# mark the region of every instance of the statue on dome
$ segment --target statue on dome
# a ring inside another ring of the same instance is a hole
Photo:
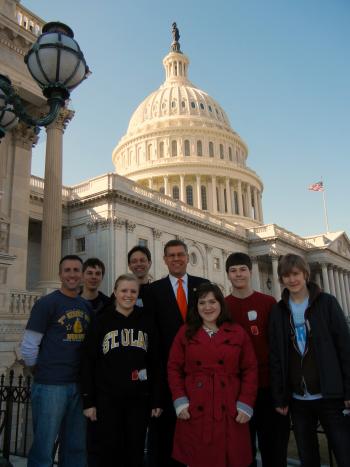
[[[179,30],[177,27],[177,23],[173,21],[172,26],[172,31],[173,41],[171,45],[171,50],[174,52],[181,52],[180,49],[180,43],[178,42],[180,37]]]

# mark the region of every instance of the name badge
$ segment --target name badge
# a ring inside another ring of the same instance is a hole
[[[257,319],[257,312],[254,310],[252,310],[247,312],[249,321],[253,321]]]

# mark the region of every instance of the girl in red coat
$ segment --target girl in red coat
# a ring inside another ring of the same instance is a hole
[[[239,325],[232,323],[231,314],[227,311],[224,298],[218,286],[210,283],[204,283],[198,288],[194,308],[189,311],[185,325],[180,329],[172,345],[168,363],[168,378],[178,419],[174,439],[173,457],[178,461],[190,467],[248,467],[252,459],[248,421],[252,415],[257,389],[257,364],[253,348],[249,338],[243,329]]]

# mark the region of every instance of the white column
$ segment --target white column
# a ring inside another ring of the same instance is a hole
[[[42,236],[41,245],[40,283],[38,287],[47,291],[47,292],[60,286],[60,282],[58,276],[59,262],[61,258],[62,226],[62,169],[63,137],[64,129],[75,113],[67,109],[62,109],[55,121],[46,128],[47,135],[45,163],[45,179],[43,209]]]
[[[328,293],[330,292],[328,276],[327,269],[327,265],[324,263],[321,264],[322,272],[323,283],[324,287],[324,291]]]
[[[225,210],[224,193],[224,186],[222,182],[223,181],[220,181],[219,185],[219,189],[220,207],[220,212],[224,213],[226,212]]]
[[[343,272],[341,269],[339,272],[340,286],[342,301],[344,314],[347,315],[348,313],[348,301],[346,296],[344,279]]]
[[[226,192],[227,204],[228,214],[232,214],[233,213],[232,208],[231,192],[230,181],[230,180],[227,176],[225,181],[226,183]]]
[[[237,190],[238,196],[238,212],[240,216],[242,216],[244,215],[243,208],[242,191],[242,184],[240,180],[238,180],[238,192]]]
[[[259,217],[260,217],[259,214],[258,199],[257,192],[257,188],[253,187],[254,205],[254,216],[255,220],[260,220]]]
[[[216,177],[214,176],[213,175],[211,179],[212,183],[212,210],[213,214],[216,214],[217,212],[217,204],[216,187]]]
[[[273,279],[272,277],[273,294],[276,300],[279,300],[281,296],[281,289],[278,277],[278,257],[274,256],[271,256],[272,263],[272,267]]]
[[[162,256],[163,256],[162,251],[162,245],[160,239],[162,233],[163,232],[155,228],[154,228],[152,229],[154,242],[153,243],[152,265],[153,271],[153,279],[156,280],[160,278],[161,276],[161,269],[160,265],[161,265],[163,261]]]
[[[263,218],[262,201],[262,193],[260,192],[258,192],[258,198],[259,214],[259,218],[260,222],[264,223],[263,222]]]
[[[258,259],[257,257],[251,257],[252,263],[252,285],[253,289],[260,292],[261,291],[260,276],[259,270]]]
[[[247,184],[247,197],[248,213],[248,217],[251,218],[253,217],[252,212],[252,202],[251,189],[251,185],[249,184]]]
[[[336,293],[335,288],[334,273],[332,265],[331,264],[328,270],[329,282],[330,289],[330,293],[335,296]]]
[[[195,206],[199,209],[202,209],[201,192],[201,180],[200,175],[196,175],[196,183],[197,201],[197,206]]]
[[[180,175],[180,201],[185,202],[185,177],[184,175]]]
[[[163,178],[164,184],[164,194],[168,196],[169,196],[169,181],[168,176],[164,176]]]
[[[150,177],[148,180],[148,187],[151,189],[153,189],[153,179]]]
[[[336,297],[338,301],[341,306],[342,308],[343,306],[341,294],[340,285],[339,274],[337,269],[334,270],[335,287],[336,293]]]

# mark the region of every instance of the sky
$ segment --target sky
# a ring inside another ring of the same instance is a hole
[[[131,116],[139,104],[164,82],[163,58],[169,51],[171,40],[171,24],[176,20],[180,33],[181,50],[190,58],[189,79],[219,102],[229,117],[232,127],[249,146],[247,165],[261,177],[264,184],[263,202],[264,222],[277,224],[299,235],[317,234],[326,231],[322,194],[308,190],[309,185],[323,178],[330,231],[346,230],[350,237],[350,185],[349,181],[350,169],[350,4],[349,0],[172,0],[134,0],[127,2],[115,0],[62,0],[55,2],[44,0],[22,0],[22,4],[46,21],[59,20],[72,28],[93,74],[71,94],[71,106],[75,111],[75,117],[67,127],[64,137],[63,183],[67,185],[75,184],[104,173],[114,171],[111,155],[120,138],[125,134]],[[45,131],[42,130],[39,144],[33,151],[32,173],[43,177],[45,152]]]

